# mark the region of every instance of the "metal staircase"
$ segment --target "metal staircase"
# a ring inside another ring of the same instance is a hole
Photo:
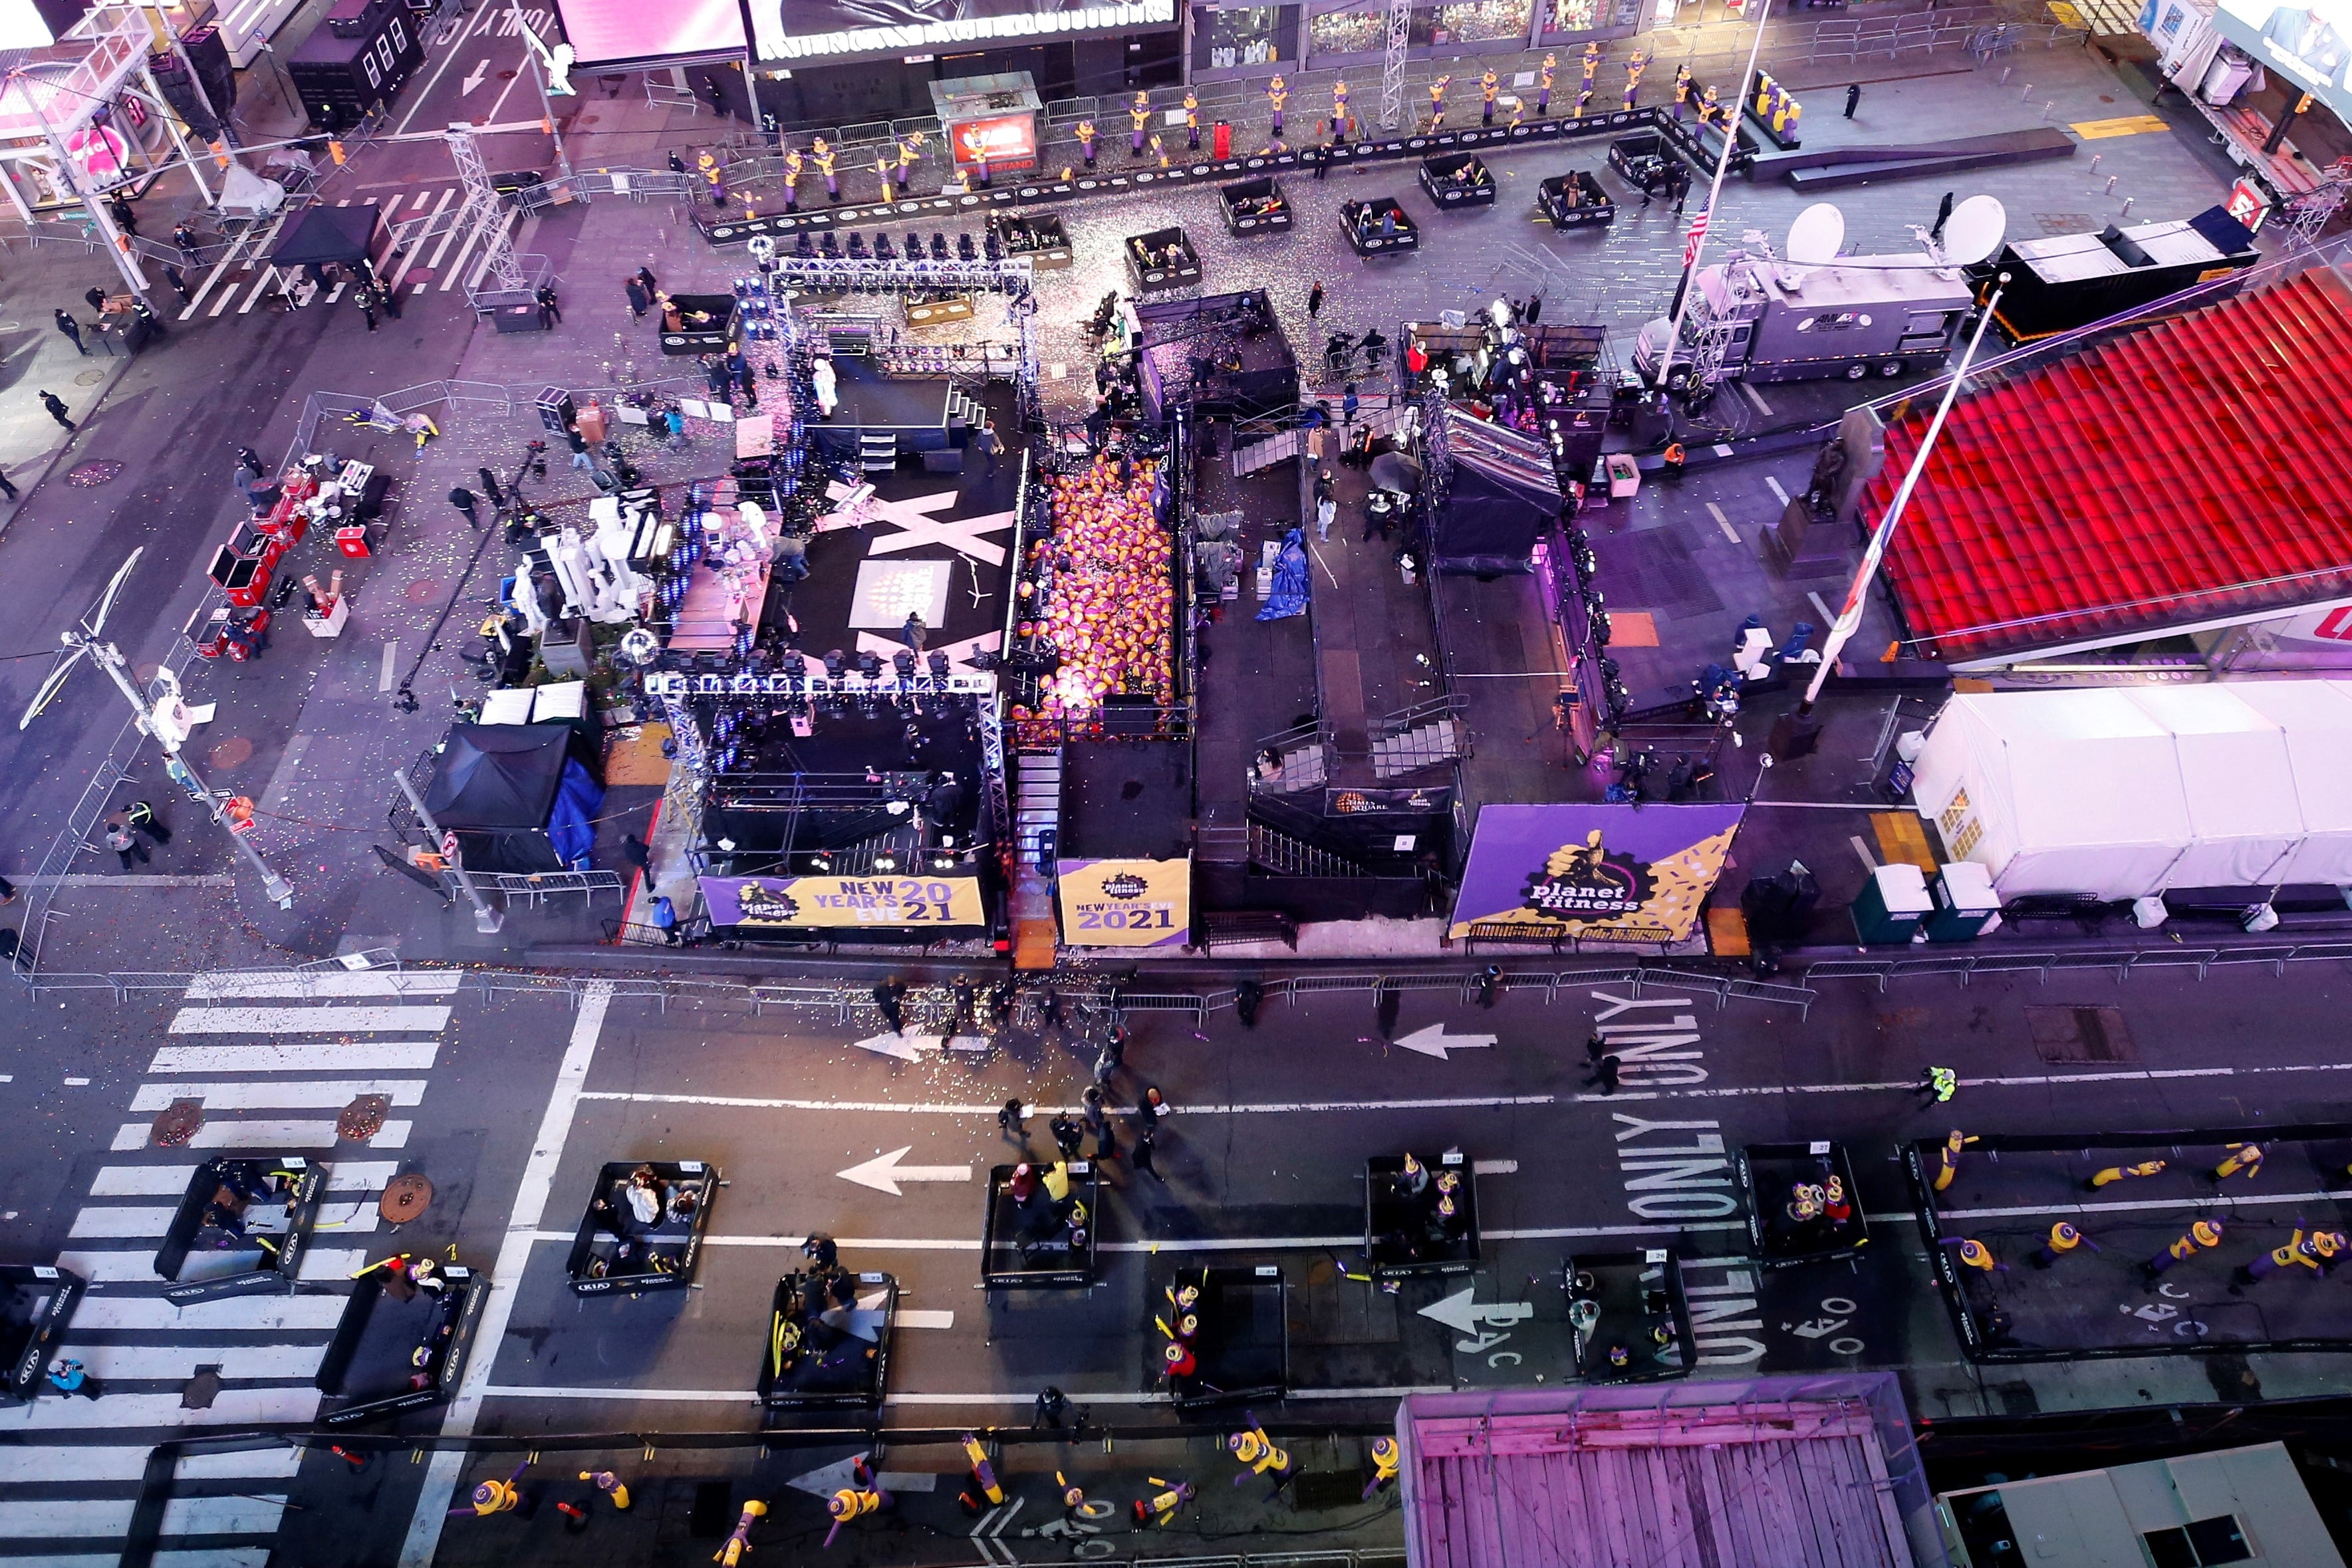
[[[861,430],[859,434],[859,459],[861,470],[867,473],[887,473],[894,471],[898,458],[898,447],[896,436],[888,432]]]
[[[1278,875],[1299,877],[1364,878],[1371,874],[1355,861],[1303,841],[1253,818],[1247,826],[1249,861]]]
[[[1468,735],[1461,717],[1466,707],[1466,698],[1451,696],[1433,700],[1386,716],[1371,736],[1370,759],[1376,778],[1389,779],[1469,755]]]
[[[1331,734],[1321,722],[1313,722],[1260,739],[1258,753],[1273,751],[1282,762],[1279,774],[1269,778],[1254,771],[1251,784],[1252,795],[1286,795],[1323,788],[1330,777]]]
[[[980,404],[966,394],[961,387],[950,385],[948,395],[946,423],[950,429],[958,427],[977,428],[985,419],[985,412]]]
[[[1012,899],[1015,969],[1034,971],[1050,970],[1054,965],[1057,934],[1050,874],[1040,863],[1050,864],[1057,853],[1063,752],[1057,748],[1024,748],[1015,756],[1013,815],[1017,856]]]

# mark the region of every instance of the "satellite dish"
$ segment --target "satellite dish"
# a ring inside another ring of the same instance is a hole
[[[101,633],[112,605],[125,581],[143,553],[143,546],[133,550],[110,582],[91,616],[83,623],[85,630],[94,637]]]
[[[1973,266],[1988,260],[2000,249],[2005,237],[2006,214],[2001,201],[1989,195],[1977,195],[1960,203],[1953,211],[1945,226],[1941,247],[1947,265],[1960,267]]]
[[[49,705],[62,689],[66,679],[79,662],[89,655],[87,645],[77,644],[62,651],[22,716],[18,725],[19,731],[27,728]]]
[[[1791,225],[1782,253],[1789,265],[1806,268],[1824,266],[1834,260],[1844,240],[1845,224],[1842,211],[1833,204],[1823,202],[1808,206]]]

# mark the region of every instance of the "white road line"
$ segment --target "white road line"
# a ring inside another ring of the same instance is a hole
[[[1741,391],[1759,412],[1767,417],[1776,417],[1775,411],[1757,389],[1742,377],[1737,384]],[[1785,506],[1786,500],[1785,494],[1781,499]],[[1776,490],[1780,488],[1774,485]]]
[[[94,1401],[79,1398],[44,1398],[19,1415],[12,1413],[7,1425],[16,1430],[94,1430],[135,1428],[306,1424],[314,1418],[323,1397],[314,1387],[223,1390],[207,1409],[185,1409],[179,1392],[153,1394],[110,1394]]]
[[[78,1213],[68,1231],[69,1239],[121,1239],[163,1236],[176,1212],[176,1206],[87,1206]]]
[[[136,1250],[61,1253],[58,1264],[79,1275],[94,1284],[155,1283],[158,1279],[152,1266],[154,1252],[143,1248]],[[345,1280],[370,1259],[365,1249],[346,1249],[314,1247],[304,1254],[299,1279],[305,1282],[333,1283]]]
[[[1788,493],[1776,478],[1767,475],[1764,481],[1780,505],[1785,508],[1790,499]]]
[[[128,1331],[207,1330],[240,1331],[278,1331],[332,1329],[339,1324],[347,1298],[341,1295],[261,1296],[224,1299],[179,1307],[159,1297],[140,1299],[92,1295],[86,1296],[77,1308],[70,1327],[76,1332],[118,1330]]]
[[[185,993],[188,1002],[236,1000],[322,1000],[363,997],[404,997],[446,996],[455,994],[464,981],[461,973],[446,970],[387,970],[299,973],[223,971],[198,976]]]
[[[278,269],[274,267],[268,268],[239,306],[237,313],[241,315],[249,313],[265,292],[278,277]]]
[[[404,247],[397,268],[389,279],[389,285],[395,289],[403,286],[411,267],[415,265],[424,243],[421,239],[414,247]],[[446,188],[421,226],[427,231],[457,194],[455,188]],[[420,206],[423,199],[420,194]]]
[[[949,1102],[902,1102],[769,1099],[614,1091],[583,1091],[581,1100],[669,1104],[689,1104],[756,1110],[800,1110],[827,1112],[848,1111],[995,1116],[1001,1106]],[[1351,1102],[1313,1102],[1183,1106],[1180,1110],[1201,1115],[1255,1113],[1485,1108],[1560,1103],[1560,1096],[1468,1097]],[[1081,1104],[1028,1106],[1033,1117],[1078,1113],[1085,1109]],[[1131,1113],[1133,1107],[1113,1108],[1113,1114]]]
[[[1968,1220],[2071,1214],[2129,1213],[2157,1210],[2168,1212],[2221,1209],[2226,1212],[2254,1205],[2286,1205],[2352,1199],[2352,1190],[2250,1194],[2242,1187],[2232,1187],[2210,1196],[2190,1196],[2147,1200],[2118,1200],[1974,1209],[1938,1209],[1939,1220]]]
[[[315,1374],[327,1349],[326,1343],[227,1346],[149,1345],[81,1345],[68,1337],[74,1355],[85,1363],[88,1372],[106,1382],[115,1379],[184,1382],[194,1376],[201,1366],[218,1366],[221,1378],[231,1380],[269,1380],[309,1379]]]
[[[431,1069],[437,1055],[437,1042],[423,1041],[376,1041],[359,1043],[310,1042],[245,1047],[167,1047],[160,1048],[146,1070],[152,1074],[250,1072],[271,1073],[373,1070],[415,1071]]]
[[[1720,506],[1713,502],[1706,502],[1706,507],[1729,542],[1737,545],[1743,542],[1737,529],[1729,521]]]
[[[949,1330],[954,1326],[955,1315],[952,1310],[912,1309],[900,1309],[893,1318],[893,1329]]]
[[[92,1197],[178,1196],[183,1194],[198,1168],[193,1164],[170,1166],[135,1165],[100,1167],[89,1189]],[[368,1192],[379,1189],[399,1172],[398,1162],[341,1162],[331,1168],[328,1190]]]
[[[378,688],[379,692],[389,692],[394,689],[399,646],[398,640],[389,640],[383,646]],[[396,278],[392,286],[397,287]]]
[[[517,1193],[492,1273],[492,1288],[475,1337],[481,1351],[474,1356],[441,1426],[444,1436],[465,1436],[472,1435],[548,1201],[574,1121],[582,1089],[591,1068],[611,996],[610,983],[592,983],[578,1005],[574,1025]],[[398,1568],[430,1568],[464,1461],[462,1451],[436,1449],[404,1542]]]
[[[200,1149],[322,1150],[331,1148],[341,1141],[334,1121],[257,1120],[208,1121],[183,1147]],[[121,1125],[110,1147],[114,1152],[128,1152],[146,1147],[152,1134],[152,1122],[129,1122]],[[387,1120],[366,1147],[382,1150],[404,1149],[414,1124],[405,1120]]]
[[[195,1550],[163,1550],[152,1553],[152,1568],[267,1568],[273,1550],[268,1546]],[[43,1555],[37,1560],[16,1560],[28,1568],[33,1561],[41,1568],[120,1568],[121,1555],[118,1552],[100,1554]]]
[[[477,1398],[534,1398],[565,1400],[599,1400],[736,1404],[756,1404],[757,1394],[742,1390],[662,1390],[630,1387],[598,1388],[589,1387],[540,1387],[521,1385],[487,1385],[476,1391]],[[1024,1396],[1024,1404],[1034,1402],[1034,1395]],[[410,1561],[404,1552],[403,1564]]]
[[[448,228],[427,264],[429,268],[437,271],[442,268],[444,258],[456,242],[462,237],[469,249],[479,223],[467,224],[469,208],[461,205],[452,218]],[[462,265],[465,252],[461,251],[454,266]]]
[[[184,321],[194,317],[215,285],[221,281],[253,236],[249,231],[234,238],[221,259],[198,285],[188,304],[180,314],[179,320]]]
[[[1517,1173],[1519,1169],[1519,1163],[1517,1160],[1496,1159],[1473,1161],[1473,1173],[1481,1176],[1512,1174]]]
[[[38,1447],[0,1447],[0,1484],[138,1482],[143,1479],[150,1449],[144,1447],[68,1446]],[[177,1462],[173,1474],[178,1480],[289,1479],[298,1475],[304,1451],[296,1447],[274,1447],[246,1451],[184,1455]]]
[[[324,302],[331,305],[338,301],[342,296],[349,285],[349,278],[343,278],[337,280],[331,290],[324,296]]]
[[[1809,590],[1807,596],[1809,600],[1822,617],[1824,626],[1834,626],[1836,619],[1836,614],[1822,597],[1817,590]]]
[[[304,1007],[190,1006],[182,1008],[172,1020],[168,1032],[173,1036],[197,1034],[307,1034],[412,1031],[436,1034],[446,1026],[451,1011],[447,1006],[385,1005],[379,1006]]]
[[[208,1110],[340,1109],[362,1095],[383,1095],[394,1106],[413,1107],[420,1103],[427,1083],[420,1079],[364,1079],[142,1084],[129,1110],[133,1113],[160,1111],[184,1098],[202,1100]]]
[[[1866,876],[1873,875],[1879,867],[1879,862],[1869,846],[1857,835],[1848,835],[1847,841],[1863,865]]]

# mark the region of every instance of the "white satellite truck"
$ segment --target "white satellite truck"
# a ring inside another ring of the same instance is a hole
[[[1675,338],[1667,387],[1693,393],[1733,378],[1759,382],[1887,376],[1943,363],[1975,300],[1964,270],[1998,251],[2005,232],[2005,213],[1997,198],[1978,195],[1956,207],[1937,242],[1923,225],[1913,227],[1922,247],[1918,254],[1839,257],[1845,224],[1838,207],[1821,202],[1801,213],[1778,257],[1762,233],[1750,229],[1721,263],[1700,268],[1692,279],[1683,330],[1676,335],[1667,316],[1649,321],[1637,336],[1633,358],[1645,383],[1654,387],[1670,336]]]

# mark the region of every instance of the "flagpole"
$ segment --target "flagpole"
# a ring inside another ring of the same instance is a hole
[[[1738,93],[1729,104],[1729,118],[1724,129],[1724,144],[1713,174],[1706,207],[1692,226],[1682,279],[1671,321],[1669,335],[1658,363],[1656,391],[1663,395],[1668,391],[1675,351],[1680,340],[1688,309],[1691,279],[1695,275],[1712,224],[1717,200],[1738,140],[1739,129],[1760,55],[1760,49],[1771,0],[1760,0],[1751,47]]]
[[[1844,644],[1858,628],[1863,616],[1867,590],[1888,547],[1963,384],[2010,277],[2003,271],[1985,305],[1977,327],[1887,510],[1872,534],[1846,596],[1822,650],[1822,658],[1796,714],[1801,719],[1809,716]]]

